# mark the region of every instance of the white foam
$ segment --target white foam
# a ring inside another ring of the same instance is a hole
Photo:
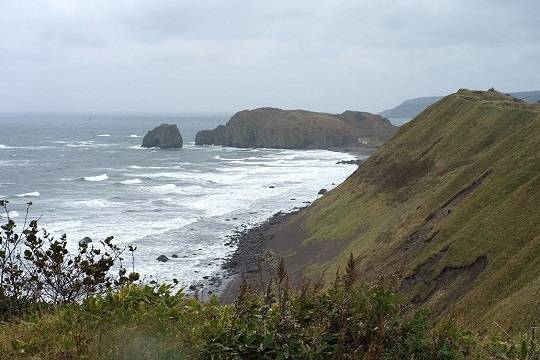
[[[175,166],[149,166],[147,167],[135,165],[130,165],[129,168],[132,169],[150,169],[154,170],[163,169],[181,169],[182,167],[177,165]]]
[[[19,217],[19,213],[16,211],[8,211],[8,214],[2,213],[0,216],[3,218],[7,218],[9,215],[9,218],[14,218]]]
[[[133,134],[128,136],[130,138],[140,138],[141,136]]]
[[[118,205],[120,204],[116,203],[106,200],[102,199],[92,199],[88,200],[73,201],[73,202],[69,203],[76,206],[76,207],[95,208],[108,208],[113,207]]]
[[[112,135],[108,134],[100,134],[96,136],[100,137],[109,137]]]
[[[34,192],[25,193],[17,195],[17,197],[36,197],[40,196],[40,193],[36,191]]]
[[[6,150],[13,149],[26,149],[33,150],[50,149],[55,147],[41,145],[37,146],[9,146],[1,144],[0,145],[0,149],[8,149]]]
[[[171,194],[180,193],[181,191],[179,187],[178,187],[174,184],[164,184],[166,185],[162,185],[147,187],[146,189],[150,191],[150,192],[162,194]]]
[[[103,181],[109,179],[109,178],[106,173],[101,175],[95,176],[83,177],[83,180],[93,182],[98,182]]]
[[[122,181],[120,181],[120,184],[127,185],[138,184],[142,183],[142,180],[137,178],[133,179],[130,179]]]

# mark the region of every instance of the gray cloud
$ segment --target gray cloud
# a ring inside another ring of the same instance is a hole
[[[333,1],[189,1],[142,0],[120,1],[0,0],[0,111],[232,111],[260,106],[273,106],[330,111],[341,111],[348,108],[376,111],[393,105],[408,97],[449,93],[461,87],[486,88],[493,86],[510,91],[540,88],[540,26],[540,1],[467,0]]]

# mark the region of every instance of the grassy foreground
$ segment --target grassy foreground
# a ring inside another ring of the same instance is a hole
[[[540,354],[533,337],[491,337],[471,335],[449,321],[435,328],[430,323],[430,316],[425,310],[412,311],[401,303],[391,280],[380,279],[372,285],[357,285],[355,263],[351,258],[346,273],[327,287],[322,283],[305,283],[295,291],[288,286],[288,276],[281,266],[273,280],[253,286],[243,283],[237,301],[231,305],[220,305],[215,297],[208,302],[186,297],[181,291],[173,292],[170,286],[165,285],[154,287],[130,284],[117,291],[89,298],[81,304],[70,304],[28,315],[21,319],[13,319],[0,325],[0,359],[28,358],[42,359],[320,359],[540,359]]]

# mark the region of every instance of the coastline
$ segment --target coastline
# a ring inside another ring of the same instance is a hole
[[[227,243],[236,247],[233,253],[222,264],[223,273],[214,277],[215,283],[211,284],[212,292],[216,294],[220,302],[227,304],[234,302],[243,276],[249,280],[255,277],[263,277],[273,273],[277,265],[278,260],[269,242],[274,237],[275,233],[281,226],[289,221],[311,204],[309,202],[306,206],[288,211],[280,210],[262,222],[249,227],[245,226],[231,235],[227,235]],[[333,148],[327,150],[354,155],[358,166],[368,157],[376,151],[377,147],[373,146],[358,146],[347,148]],[[344,164],[353,164],[350,162],[340,162]]]
[[[273,231],[281,225],[287,222],[306,207],[295,208],[288,212],[280,211],[276,213],[264,221],[254,226],[229,236],[228,237],[229,241],[237,246],[232,255],[226,259],[222,266],[225,272],[221,282],[221,286],[217,290],[219,300],[223,303],[231,303],[235,300],[242,276],[249,278],[266,274],[272,274],[276,268],[277,260],[268,242],[273,236]]]

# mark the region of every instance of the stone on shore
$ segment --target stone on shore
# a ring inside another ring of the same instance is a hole
[[[156,260],[160,262],[166,262],[170,259],[168,257],[164,255],[161,255],[157,257]]]
[[[84,246],[82,245],[87,245],[92,242],[92,239],[89,237],[85,237],[83,238],[79,241],[79,245]]]

